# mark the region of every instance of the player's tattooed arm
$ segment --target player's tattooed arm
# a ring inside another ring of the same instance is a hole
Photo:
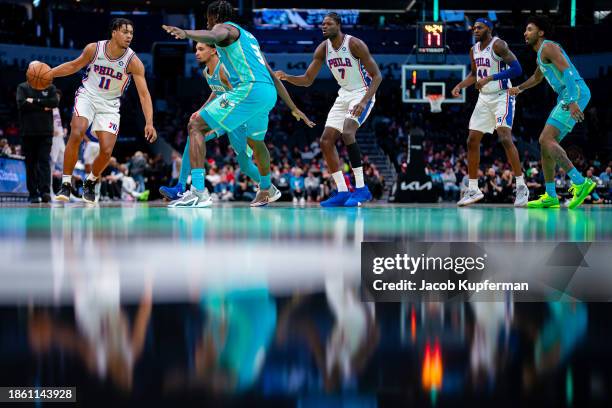
[[[290,109],[292,114],[297,121],[303,120],[305,124],[311,128],[315,126],[315,123],[310,120],[295,104],[287,91],[285,87],[282,83],[275,75],[264,56],[264,61],[267,69],[271,76],[278,94],[285,103]]]
[[[289,75],[282,71],[277,71],[273,74],[280,80],[285,81],[297,86],[309,87],[313,83],[325,61],[325,56],[326,46],[325,42],[322,42],[315,51],[312,61],[304,74],[299,76]]]
[[[349,49],[353,56],[360,60],[369,76],[371,77],[371,82],[366,93],[358,104],[355,105],[350,113],[355,117],[359,117],[365,109],[368,103],[375,95],[379,86],[382,81],[382,76],[380,71],[378,65],[371,55],[367,46],[364,42],[352,36],[349,41]]]
[[[71,61],[66,62],[52,69],[49,74],[52,78],[69,76],[79,71],[90,63],[91,63],[96,53],[97,43],[90,43],[85,47],[83,51],[78,58]]]
[[[130,62],[127,72],[132,75],[138,92],[145,120],[145,126],[144,131],[146,140],[152,144],[157,138],[157,134],[153,124],[153,113],[152,100],[147,85],[145,77],[145,69],[141,60],[136,55]]]
[[[509,89],[509,93],[511,96],[515,96],[527,89],[535,86],[539,84],[544,78],[542,73],[538,67],[535,71],[533,75],[521,84],[515,87]]]
[[[470,86],[476,83],[476,77],[477,79],[476,71],[476,67],[473,55],[473,49],[471,48],[469,53],[471,64],[471,68],[470,72],[466,78],[454,87],[451,93],[454,98],[459,97],[461,90]]]

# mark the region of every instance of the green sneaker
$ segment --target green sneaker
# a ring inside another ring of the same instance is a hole
[[[559,200],[557,196],[553,198],[546,193],[545,194],[540,195],[539,199],[530,201],[526,204],[528,208],[560,208]]]
[[[149,190],[146,190],[142,192],[138,199],[138,201],[148,201],[149,196],[150,192]]]
[[[577,185],[572,183],[572,185],[569,189],[569,192],[573,194],[573,197],[568,205],[568,209],[573,209],[577,207],[582,204],[586,197],[595,189],[596,185],[594,181],[589,178],[585,178],[585,181],[581,184]]]

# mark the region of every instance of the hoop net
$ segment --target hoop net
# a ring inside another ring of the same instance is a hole
[[[442,112],[442,103],[445,99],[443,95],[439,94],[430,94],[426,96],[426,98],[429,102],[430,106],[430,109],[432,113],[438,113]]]

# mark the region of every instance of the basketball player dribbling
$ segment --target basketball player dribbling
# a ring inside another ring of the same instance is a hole
[[[470,49],[471,69],[470,74],[452,90],[452,96],[458,97],[461,90],[474,84],[479,93],[478,100],[469,123],[468,150],[468,163],[469,185],[464,195],[456,205],[461,206],[467,206],[480,200],[485,196],[478,187],[478,174],[480,158],[480,143],[485,133],[492,133],[496,131],[514,173],[516,181],[516,195],[514,205],[518,207],[523,207],[528,203],[529,191],[525,182],[518,151],[512,140],[511,132],[515,108],[515,98],[507,91],[511,86],[510,80],[522,74],[522,69],[517,59],[503,40],[492,36],[493,24],[485,18],[478,18],[473,28],[475,38],[478,42]]]
[[[355,37],[342,33],[340,16],[335,13],[328,13],[324,19],[321,26],[325,40],[316,49],[311,63],[304,75],[297,76],[289,75],[280,70],[275,72],[276,77],[294,85],[307,87],[311,85],[324,63],[328,66],[340,87],[337,98],[329,113],[320,142],[325,161],[337,187],[337,193],[320,204],[325,207],[356,207],[373,198],[364,181],[361,152],[356,142],[356,131],[366,120],[374,105],[376,92],[382,80],[381,73],[366,44]],[[340,167],[336,141],[341,137],[345,143],[355,178],[356,188],[354,192],[350,193]]]
[[[541,157],[546,189],[545,193],[536,200],[529,201],[527,207],[532,208],[559,208],[560,204],[556,191],[554,178],[556,164],[564,169],[571,179],[572,185],[569,190],[573,196],[568,205],[568,209],[573,209],[581,205],[587,196],[592,193],[596,186],[595,182],[584,176],[576,169],[559,143],[573,128],[577,122],[584,120],[584,111],[590,99],[590,90],[563,49],[558,43],[548,40],[552,26],[546,17],[540,16],[533,16],[529,18],[524,35],[526,43],[537,52],[537,68],[534,74],[526,81],[510,90],[510,94],[517,95],[523,91],[539,84],[544,78],[558,95],[557,104],[550,114],[539,138],[541,150]]]
[[[56,198],[60,201],[70,201],[72,173],[78,158],[79,147],[85,135],[86,130],[91,126],[91,132],[97,136],[100,146],[100,150],[84,183],[83,190],[83,200],[93,204],[96,200],[95,187],[98,179],[110,160],[119,130],[120,118],[120,99],[133,78],[137,88],[146,123],[144,130],[145,139],[152,144],[158,138],[153,123],[153,110],[151,98],[146,83],[144,65],[129,46],[134,35],[134,25],[129,19],[117,18],[110,23],[111,39],[88,44],[78,58],[60,65],[51,70],[51,78],[69,76],[87,66],[81,85],[76,93],[70,136],[65,150],[62,182],[62,186]]]

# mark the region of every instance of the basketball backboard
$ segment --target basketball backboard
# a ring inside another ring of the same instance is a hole
[[[465,88],[458,98],[454,98],[451,93],[452,89],[461,81],[465,78],[467,70],[466,66],[462,65],[418,65],[402,65],[402,101],[406,103],[430,103],[426,97],[428,94],[439,94],[444,96],[443,103],[465,103],[466,97]]]

